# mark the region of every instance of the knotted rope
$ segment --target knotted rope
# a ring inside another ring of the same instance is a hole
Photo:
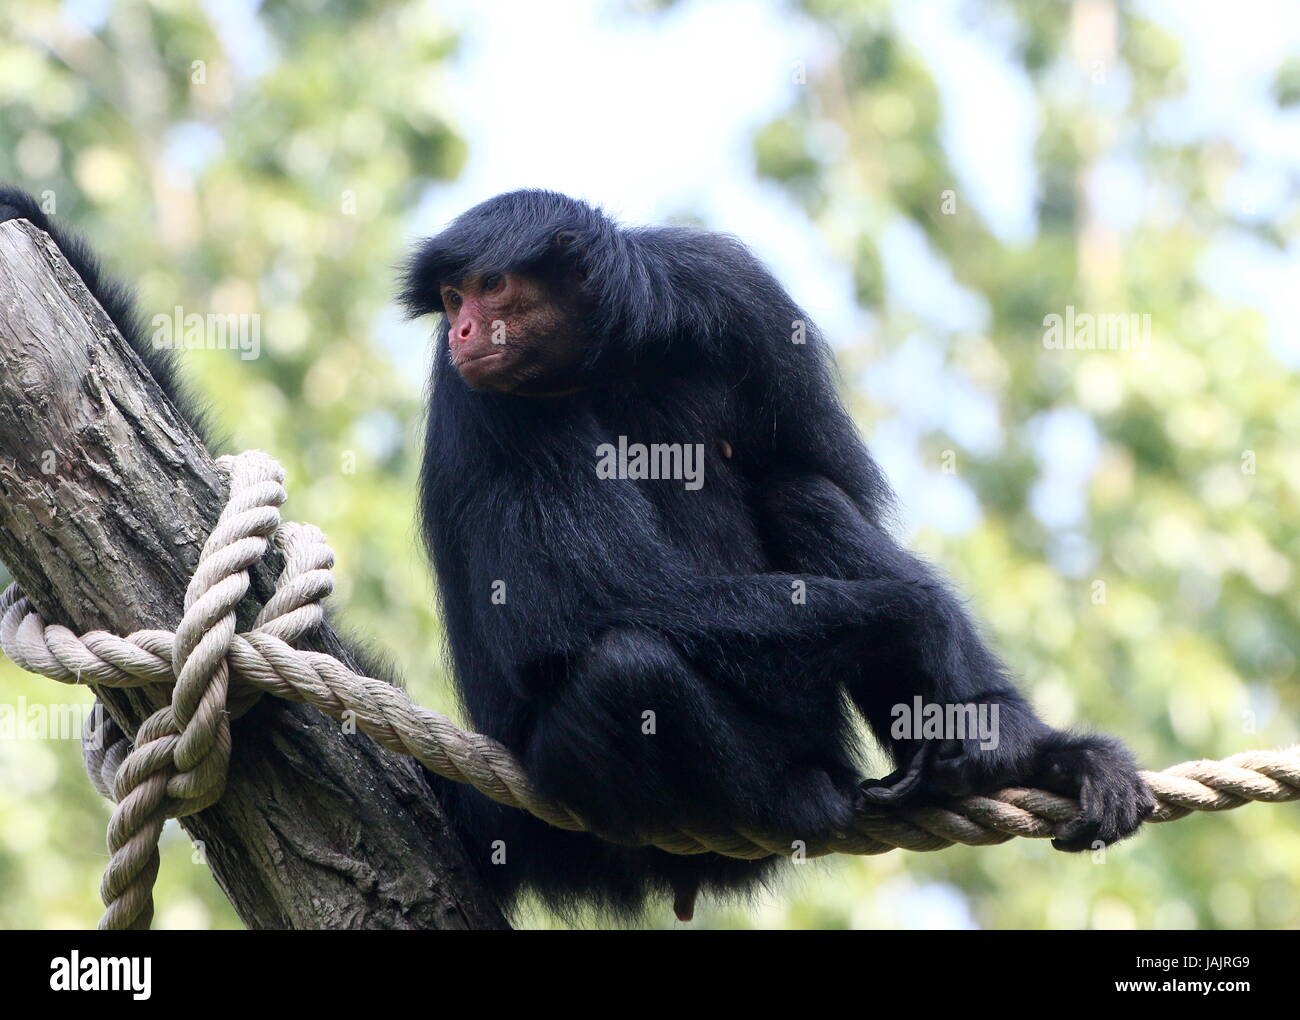
[[[172,683],[171,703],[144,720],[133,744],[102,711],[93,712],[85,739],[87,769],[98,791],[118,802],[107,833],[111,858],[100,889],[106,907],[101,928],[145,928],[152,917],[152,885],[158,869],[158,842],[165,818],[189,815],[213,804],[222,794],[230,751],[229,719],[245,711],[263,692],[315,706],[337,720],[348,719],[386,748],[412,756],[432,771],[566,830],[589,831],[575,811],[537,795],[512,753],[490,737],[460,730],[450,718],[412,703],[400,688],[353,672],[332,656],[290,646],[324,619],[320,601],[332,591],[333,554],[318,528],[281,522],[279,508],[286,498],[283,468],[265,453],[249,452],[217,461],[230,477],[229,500],[204,548],[184,601],[184,614],[176,633],[146,629],[123,638],[97,630],[79,637],[63,626],[46,624],[13,584],[0,597],[0,648],[20,667],[62,682],[117,687]],[[732,828],[676,828],[645,832],[641,842],[679,855],[711,852],[750,860],[772,855],[877,854],[896,848],[930,852],[956,844],[996,845],[1017,836],[1044,839],[1079,812],[1076,802],[1043,790],[1009,788],[992,795],[965,797],[946,806],[917,806],[889,816],[862,815],[850,830],[819,842]],[[1246,751],[1221,761],[1198,760],[1142,775],[1159,803],[1151,821],[1171,821],[1194,811],[1226,810],[1252,801],[1279,802],[1300,799],[1300,746],[1280,751]],[[262,558],[271,539],[282,549],[285,563],[274,593],[248,633],[235,633],[235,608],[249,589],[248,568]]]

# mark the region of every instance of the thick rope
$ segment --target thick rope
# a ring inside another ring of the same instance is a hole
[[[249,452],[217,462],[230,476],[229,500],[202,552],[177,631],[138,631],[124,638],[96,630],[79,637],[60,625],[47,625],[13,584],[0,597],[0,648],[20,667],[62,682],[121,688],[174,682],[170,704],[144,720],[133,743],[101,710],[91,714],[85,740],[87,769],[98,791],[119,802],[109,826],[110,861],[101,888],[104,928],[148,927],[162,822],[210,807],[222,794],[230,750],[229,719],[247,709],[262,692],[315,706],[335,719],[351,721],[386,748],[414,757],[431,770],[566,830],[588,831],[578,814],[535,793],[511,751],[487,736],[463,731],[448,717],[412,703],[400,688],[353,672],[334,657],[290,646],[324,619],[320,601],[332,591],[333,553],[315,527],[280,522],[279,507],[285,500],[282,468],[266,454]],[[775,855],[878,854],[897,848],[931,852],[957,843],[976,846],[999,844],[1017,836],[1045,839],[1079,812],[1075,801],[1042,790],[1009,788],[987,796],[969,796],[945,806],[912,807],[891,815],[861,815],[851,830],[818,842],[733,828],[676,828],[644,832],[641,843],[679,854],[714,853],[751,860]],[[1201,760],[1141,774],[1159,803],[1151,821],[1172,821],[1194,811],[1223,811],[1252,801],[1279,802],[1300,799],[1300,746],[1278,751],[1246,751],[1221,761]],[[273,595],[248,633],[235,633],[235,607],[249,590],[248,568],[262,557],[272,538],[283,551],[285,564]],[[231,687],[231,674],[245,682]]]

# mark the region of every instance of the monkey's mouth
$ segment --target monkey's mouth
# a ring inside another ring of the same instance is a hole
[[[472,389],[496,389],[510,376],[509,367],[513,360],[511,348],[494,347],[486,350],[476,351],[465,351],[452,356],[453,364],[462,378]]]
[[[465,354],[453,354],[453,362],[459,368],[463,368],[469,364],[481,362],[492,358],[499,357],[507,353],[507,348],[494,348],[482,352]]]

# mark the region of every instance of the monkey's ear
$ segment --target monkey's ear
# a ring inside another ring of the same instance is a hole
[[[577,231],[566,229],[560,229],[552,237],[552,247],[568,268],[574,281],[580,284],[585,283],[590,273],[584,259],[586,252]]]
[[[404,306],[410,319],[431,313],[443,313],[443,308],[440,287],[444,265],[443,253],[435,243],[435,238],[425,239],[402,267],[401,288],[398,298]]]

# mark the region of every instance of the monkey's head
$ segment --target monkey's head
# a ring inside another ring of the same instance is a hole
[[[563,395],[582,388],[590,377],[593,330],[599,330],[597,304],[587,292],[592,252],[611,242],[620,232],[602,215],[585,204],[548,191],[519,191],[496,197],[464,213],[439,234],[422,242],[407,266],[402,298],[410,314],[441,313],[446,318],[440,334],[439,357],[445,357],[472,389],[534,397]]]

